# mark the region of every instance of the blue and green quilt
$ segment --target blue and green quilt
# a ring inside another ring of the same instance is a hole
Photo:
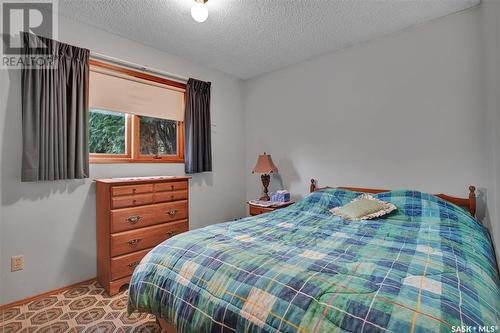
[[[269,213],[191,231],[165,241],[150,252],[134,271],[129,290],[129,312],[135,311],[152,313],[175,326],[179,333],[228,332],[447,332],[500,332],[500,284],[494,253],[488,231],[464,210],[434,196],[416,191],[391,191],[374,196],[397,205],[397,210],[385,217],[366,221],[347,221],[330,213],[328,209],[348,203],[360,193],[331,189],[313,193],[292,206]]]

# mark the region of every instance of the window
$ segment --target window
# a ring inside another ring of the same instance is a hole
[[[184,162],[184,129],[183,125],[185,85],[180,83],[104,63],[90,60],[91,66],[89,88],[89,150],[91,163],[162,162]]]
[[[115,112],[97,109],[89,109],[89,152],[92,154],[103,154],[100,156],[113,156],[128,157],[129,139],[127,130],[129,126],[128,115],[124,113]]]
[[[139,138],[140,154],[146,156],[154,156],[156,157],[166,155],[177,155],[177,122],[170,120],[160,119],[158,118],[139,116]]]

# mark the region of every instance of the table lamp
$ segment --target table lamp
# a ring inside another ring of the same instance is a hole
[[[270,200],[268,193],[268,188],[270,181],[270,173],[278,173],[278,168],[274,164],[272,160],[271,155],[267,155],[264,151],[264,155],[259,155],[256,165],[252,171],[252,173],[260,173],[263,186],[263,191],[264,195],[259,199],[266,202]]]

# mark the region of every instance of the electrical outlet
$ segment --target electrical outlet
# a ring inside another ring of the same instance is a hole
[[[24,257],[23,255],[19,255],[17,256],[12,256],[11,259],[11,272],[13,272],[23,270],[24,266]]]

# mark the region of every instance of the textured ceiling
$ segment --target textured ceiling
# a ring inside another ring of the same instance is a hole
[[[306,59],[321,54],[374,38],[476,5],[480,0],[279,0],[208,0],[209,18],[205,23],[197,23],[190,17],[190,8],[194,0],[59,0],[59,10],[62,15],[190,60],[199,64],[226,72],[243,79],[247,79]]]

